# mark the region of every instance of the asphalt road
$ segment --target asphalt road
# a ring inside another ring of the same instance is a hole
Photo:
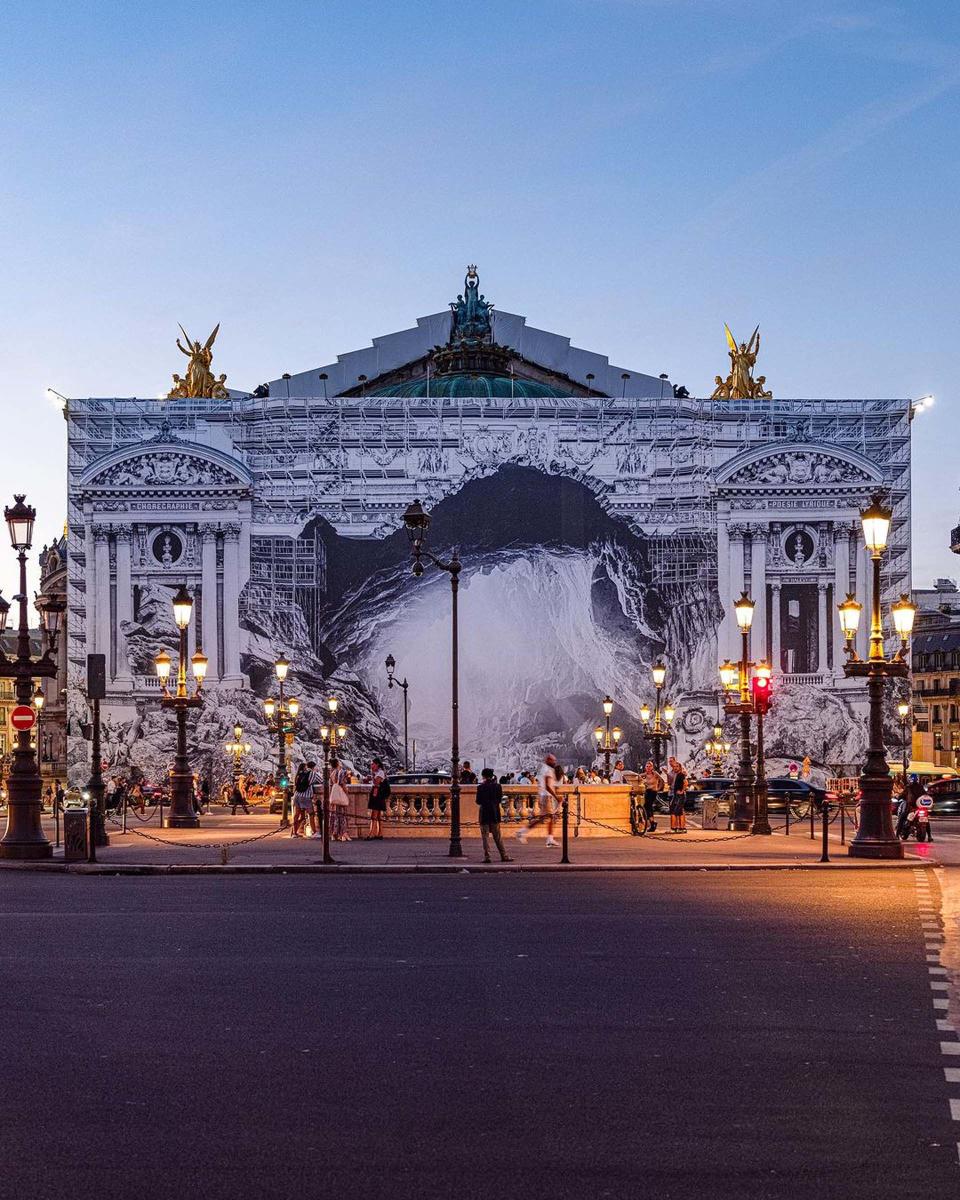
[[[789,1197],[844,1200],[956,1196],[960,1168],[933,1011],[913,871],[892,872],[390,877],[73,878],[6,873],[0,876],[0,1006],[3,1046],[0,1124],[0,1196],[111,1198],[382,1197],[654,1197],[665,1200]]]

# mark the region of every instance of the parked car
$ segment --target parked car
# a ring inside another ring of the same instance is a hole
[[[387,781],[392,788],[398,786],[424,786],[449,785],[451,781],[451,776],[449,772],[441,771],[403,771],[387,775]]]

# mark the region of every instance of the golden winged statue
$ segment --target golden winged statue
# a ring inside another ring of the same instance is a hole
[[[176,341],[177,348],[188,358],[186,373],[182,378],[178,373],[173,375],[174,386],[166,398],[204,398],[227,399],[229,394],[225,386],[226,375],[214,376],[211,369],[212,359],[212,348],[220,328],[219,322],[204,344],[191,339],[181,324],[179,328],[187,345],[182,344],[179,337]]]
[[[772,392],[765,389],[766,376],[759,376],[755,381],[752,372],[756,362],[760,347],[759,324],[755,329],[749,341],[738,345],[727,324],[724,326],[731,366],[730,372],[725,380],[720,376],[715,377],[716,386],[711,399],[744,399],[749,398],[772,399]]]

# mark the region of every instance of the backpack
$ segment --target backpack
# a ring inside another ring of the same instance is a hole
[[[311,773],[305,764],[302,764],[297,771],[294,784],[296,792],[303,794],[309,789],[311,780]]]

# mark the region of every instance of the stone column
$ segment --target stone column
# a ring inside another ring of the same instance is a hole
[[[869,650],[870,618],[870,593],[871,561],[869,553],[864,545],[861,532],[858,530],[852,534],[855,547],[856,571],[856,598],[862,606],[859,626],[855,641],[856,649],[861,658],[867,658]]]
[[[109,679],[111,635],[109,535],[109,526],[96,524],[93,528],[95,565],[94,584],[96,591],[96,623],[95,652],[106,655],[106,665]]]
[[[728,657],[727,647],[731,639],[730,626],[732,619],[730,578],[731,570],[731,555],[730,542],[726,520],[722,516],[718,522],[718,596],[722,614],[717,633],[717,664]]]
[[[755,662],[767,657],[770,652],[767,635],[766,604],[766,547],[767,529],[754,525],[752,529],[751,542],[751,577],[750,594],[755,603],[752,630],[752,657]]]
[[[745,527],[731,524],[728,528],[730,543],[730,589],[727,601],[728,617],[728,633],[727,644],[721,648],[721,658],[737,662],[741,656],[740,638],[733,611],[733,602],[738,599],[745,586]]]
[[[834,531],[834,610],[829,614],[833,630],[834,661],[833,665],[834,673],[838,678],[843,676],[843,665],[845,661],[844,647],[845,643],[836,606],[844,600],[850,591],[850,577],[849,544],[850,532],[847,527],[839,526]]]
[[[84,533],[84,554],[85,558],[84,577],[85,631],[85,653],[92,653],[96,651],[96,585],[95,562],[95,543],[92,524],[86,523]]]
[[[214,683],[220,676],[218,656],[218,625],[216,546],[216,527],[205,525],[202,529],[202,600],[203,651],[209,660],[207,679]]]
[[[224,526],[223,595],[224,662],[222,676],[224,684],[235,687],[242,687],[244,682],[240,669],[239,634],[239,543],[240,529],[239,525]]]
[[[827,581],[819,581],[818,585],[818,660],[817,671],[821,674],[825,674],[828,669],[828,657],[829,615],[827,607]]]
[[[116,682],[120,690],[131,690],[133,686],[133,678],[129,662],[126,637],[123,631],[123,624],[133,620],[133,600],[131,574],[131,535],[132,531],[130,526],[114,526],[116,537],[117,591],[115,640]]]
[[[774,671],[779,674],[782,670],[781,637],[782,621],[781,598],[781,591],[782,585],[780,581],[774,581],[771,585],[771,665]]]

